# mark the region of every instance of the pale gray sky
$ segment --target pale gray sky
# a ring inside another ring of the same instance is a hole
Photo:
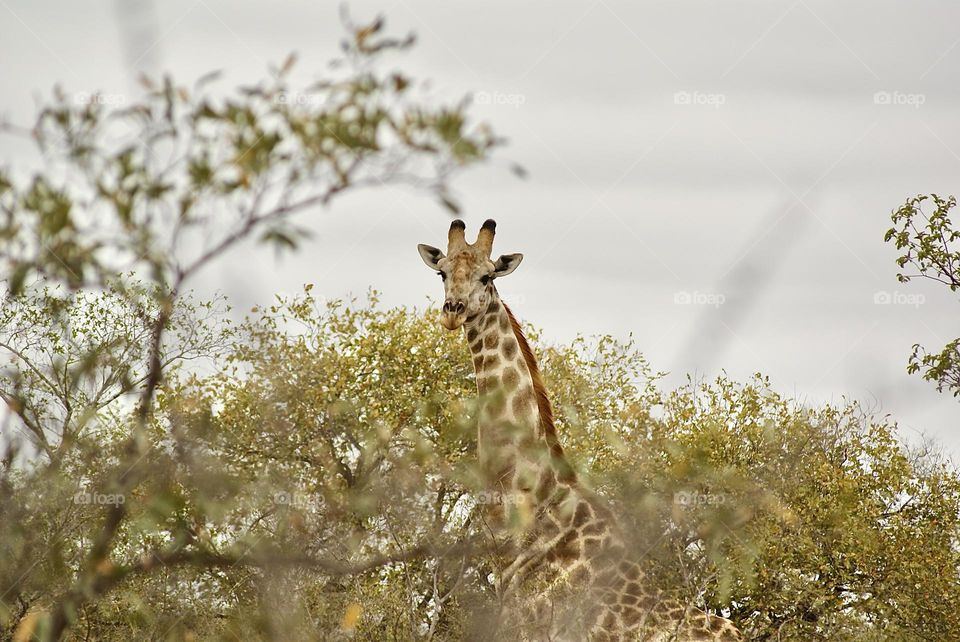
[[[688,372],[713,378],[721,367],[737,379],[762,370],[782,393],[812,402],[852,397],[899,420],[908,438],[923,432],[960,451],[960,405],[904,369],[913,342],[937,349],[960,332],[957,297],[932,285],[895,283],[894,249],[881,242],[892,209],[917,192],[960,193],[960,65],[959,4],[936,1],[809,0],[740,2],[595,0],[583,2],[383,0],[348,3],[358,20],[382,11],[393,31],[418,33],[419,45],[396,64],[412,75],[429,79],[438,100],[474,93],[475,113],[511,140],[499,161],[469,173],[455,184],[472,230],[487,216],[499,220],[497,251],[525,253],[525,263],[499,287],[522,319],[542,327],[547,339],[564,340],[578,334],[634,335],[656,369],[669,370],[668,384],[681,383]],[[300,53],[300,72],[318,71],[339,49],[338,2],[204,0],[0,1],[0,112],[18,122],[30,122],[38,97],[60,82],[67,91],[136,92],[133,69],[169,71],[186,82],[216,68],[225,70],[224,86],[255,80],[293,49]],[[381,289],[386,303],[422,305],[441,294],[439,280],[419,262],[415,243],[442,244],[449,219],[430,199],[402,189],[383,189],[347,197],[332,210],[303,218],[317,234],[299,255],[277,262],[269,250],[244,250],[210,272],[200,289],[226,292],[241,309],[312,281],[325,297]],[[3,164],[28,162],[28,148],[5,138],[0,155]],[[523,182],[507,172],[507,161],[518,161],[531,172]],[[887,293],[894,304],[875,305],[877,293]],[[907,295],[924,295],[923,304],[909,305]]]

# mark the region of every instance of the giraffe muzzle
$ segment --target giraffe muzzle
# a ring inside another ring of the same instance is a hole
[[[447,329],[452,331],[461,327],[465,320],[466,306],[464,302],[460,300],[447,299],[445,302],[441,311],[441,316],[440,320],[442,325]]]

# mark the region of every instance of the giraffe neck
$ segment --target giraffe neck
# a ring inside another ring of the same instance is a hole
[[[466,321],[465,332],[472,354],[481,406],[478,424],[478,453],[482,470],[491,489],[537,505],[550,493],[558,480],[573,481],[572,470],[566,462],[554,431],[552,411],[543,386],[536,361],[516,321],[491,284],[488,288],[489,304],[483,312]]]
[[[580,639],[603,633],[605,639],[621,639],[628,632],[644,639],[709,640],[732,642],[743,639],[730,621],[688,608],[651,587],[638,563],[627,560],[623,537],[614,515],[601,500],[581,487],[564,457],[554,431],[552,413],[534,356],[520,328],[491,283],[487,289],[489,303],[484,311],[468,319],[464,327],[473,359],[481,404],[478,426],[479,461],[490,488],[504,496],[504,505],[497,507],[497,520],[507,516],[506,497],[515,507],[526,506],[532,510],[514,512],[526,534],[508,566],[500,570],[499,589],[504,597],[539,572],[548,581],[547,587],[523,614],[528,624],[548,638]],[[569,587],[577,589],[580,602],[569,602]],[[570,612],[558,620],[555,607],[559,605]],[[554,586],[560,601],[555,604],[549,587]]]

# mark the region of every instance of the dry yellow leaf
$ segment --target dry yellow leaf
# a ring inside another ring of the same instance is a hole
[[[40,611],[30,611],[21,619],[19,624],[12,637],[12,642],[28,642],[32,639],[37,623],[42,612]]]
[[[341,628],[346,631],[351,631],[355,628],[362,611],[362,607],[357,603],[351,603],[346,610],[341,624]]]

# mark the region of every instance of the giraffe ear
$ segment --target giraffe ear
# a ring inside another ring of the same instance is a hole
[[[435,247],[423,244],[419,244],[417,248],[422,259],[426,265],[432,269],[437,270],[439,269],[438,262],[445,257],[442,251]]]
[[[519,265],[524,255],[517,253],[513,254],[501,255],[495,263],[495,267],[494,276],[499,277],[505,276],[513,272]]]

